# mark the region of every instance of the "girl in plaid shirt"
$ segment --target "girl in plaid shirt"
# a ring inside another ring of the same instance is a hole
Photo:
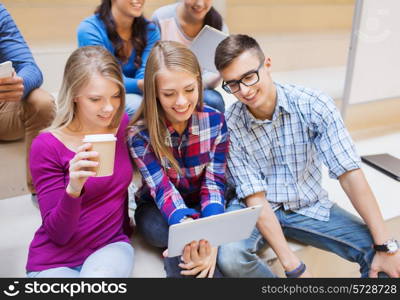
[[[211,108],[203,106],[201,72],[196,57],[186,46],[176,42],[163,41],[157,43],[151,52],[146,66],[144,90],[144,101],[132,121],[129,133],[129,143],[132,156],[142,176],[142,186],[136,194],[137,208],[135,218],[139,229],[150,244],[165,249],[168,243],[168,227],[173,224],[197,218],[218,214],[224,212],[224,197],[226,157],[229,143],[226,123],[223,114]],[[216,267],[217,248],[213,247],[205,240],[189,243],[184,249],[181,264],[178,257],[164,259],[167,277],[195,276],[200,277],[213,277],[221,276]]]

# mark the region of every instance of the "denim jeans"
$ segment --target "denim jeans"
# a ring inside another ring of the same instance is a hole
[[[99,249],[87,257],[87,258],[82,265],[74,267],[61,267],[53,268],[37,272],[27,272],[27,277],[32,278],[50,278],[54,277],[59,278],[75,278],[82,277],[111,278],[130,277],[133,271],[134,259],[134,250],[131,245],[125,242],[115,242],[107,245]]]
[[[222,96],[218,91],[211,89],[206,89],[205,88],[203,97],[204,99],[204,103],[208,106],[213,108],[223,113],[225,112],[225,103]]]
[[[362,277],[368,277],[370,266],[375,253],[372,247],[373,241],[370,233],[367,227],[362,220],[346,211],[335,204],[330,211],[330,217],[329,221],[321,221],[290,211],[285,211],[279,208],[275,213],[281,225],[285,237],[334,253],[349,261],[358,263],[360,267],[360,272]],[[250,238],[237,242],[221,246],[219,252],[218,263],[221,270],[227,277],[276,277],[265,262],[259,258],[256,252],[264,247],[268,244],[255,227]],[[233,202],[227,210],[235,210],[243,208],[243,204]]]
[[[150,202],[139,203],[135,213],[135,220],[137,228],[147,242],[153,246],[164,249],[168,248],[168,240],[169,228],[168,224],[155,204]],[[164,258],[164,266],[167,277],[178,278],[184,278],[197,277],[195,276],[186,276],[179,273],[183,270],[178,265],[180,262],[180,256],[176,257],[170,257]],[[223,277],[217,266],[214,273],[214,278],[218,278]]]
[[[125,111],[128,115],[130,120],[132,118],[135,113],[138,109],[143,99],[143,96],[138,94],[128,93],[130,94],[127,93],[125,97]]]

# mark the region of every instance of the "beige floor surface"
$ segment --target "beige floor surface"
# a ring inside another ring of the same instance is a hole
[[[41,221],[38,210],[31,204],[30,195],[24,195],[0,200],[0,277],[23,277],[27,254],[29,244],[35,231],[40,225]],[[398,192],[400,183],[388,177],[369,167],[364,165],[364,171],[371,184],[380,204],[383,215],[391,231],[395,237],[400,238],[399,232],[400,224],[400,206],[398,202]],[[358,277],[357,266],[333,255],[310,247],[300,248],[298,253],[310,268],[315,276],[322,277]],[[136,235],[132,242],[136,250],[135,267],[132,277],[165,277],[163,268],[160,251],[156,250],[145,243],[140,236]],[[394,149],[392,153],[400,157],[400,131],[399,133],[360,141],[356,142],[360,154],[377,153],[384,149]],[[322,185],[330,192],[331,199],[349,211],[354,212],[354,210],[336,181],[328,179],[325,175]],[[273,262],[272,267],[279,274],[283,274],[277,262]],[[9,177],[15,170],[9,167]]]

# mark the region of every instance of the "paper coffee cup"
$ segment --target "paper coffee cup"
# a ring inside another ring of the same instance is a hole
[[[91,168],[91,172],[92,171],[96,172],[96,177],[109,176],[113,174],[115,157],[116,137],[112,134],[96,134],[92,135],[85,135],[83,141],[85,143],[92,143],[92,151],[96,151],[99,155],[95,161],[99,161],[99,165],[95,168]]]

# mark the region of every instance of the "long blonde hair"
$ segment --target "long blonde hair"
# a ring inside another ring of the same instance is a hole
[[[144,95],[143,100],[137,112],[129,124],[134,125],[142,122],[149,132],[150,143],[157,158],[163,163],[163,158],[167,159],[175,170],[180,173],[180,166],[165,142],[167,130],[165,113],[159,101],[157,94],[157,90],[156,77],[159,71],[165,68],[172,71],[184,71],[196,76],[198,85],[198,92],[199,98],[197,104],[197,110],[202,110],[203,106],[203,87],[200,67],[196,57],[187,47],[180,43],[172,41],[158,41],[153,48],[148,58],[146,65],[144,83]]]
[[[99,74],[108,79],[116,83],[120,89],[121,99],[120,105],[118,110],[109,126],[110,129],[118,127],[120,123],[125,107],[125,90],[120,66],[112,54],[110,54],[103,46],[86,46],[75,50],[70,56],[65,66],[63,79],[59,95],[57,99],[57,111],[56,116],[50,127],[45,130],[53,130],[63,128],[69,125],[73,120],[76,114],[76,106],[74,99],[81,88],[86,85],[94,74]]]

